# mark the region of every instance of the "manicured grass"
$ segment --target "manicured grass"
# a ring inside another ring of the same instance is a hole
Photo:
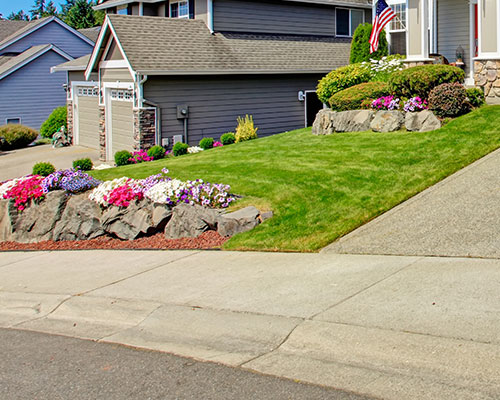
[[[141,178],[159,172],[164,166],[170,170],[170,175],[184,180],[199,178],[212,182],[223,182],[231,185],[233,192],[246,197],[235,204],[241,206],[251,204],[274,211],[275,216],[252,231],[236,236],[226,243],[225,249],[281,250],[286,251],[317,251],[333,241],[500,146],[500,106],[487,106],[451,122],[440,130],[427,133],[346,133],[317,137],[312,135],[309,128],[207,151],[203,153],[95,172],[98,179],[109,179],[122,176]]]

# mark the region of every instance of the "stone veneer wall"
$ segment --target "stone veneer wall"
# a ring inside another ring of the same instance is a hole
[[[106,115],[104,106],[99,106],[99,128],[100,160],[102,161],[106,161],[106,126],[105,115]]]
[[[500,61],[487,60],[474,61],[474,77],[475,85],[483,89],[486,99],[489,104],[500,104]]]
[[[73,145],[75,144],[74,141],[74,134],[73,136],[74,130],[74,124],[73,107],[73,103],[71,100],[67,100],[67,135],[69,143]]]
[[[134,110],[134,150],[147,150],[151,147],[155,145],[156,137],[156,110],[153,108],[149,108],[145,109],[138,109]]]

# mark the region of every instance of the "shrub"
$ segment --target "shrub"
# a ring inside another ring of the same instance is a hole
[[[389,79],[389,85],[391,92],[400,97],[404,97],[408,98],[417,96],[423,98],[428,98],[432,89],[441,84],[448,83],[462,82],[465,77],[464,71],[457,67],[446,65],[437,64],[435,65],[426,65],[413,67],[393,73]]]
[[[90,158],[82,158],[84,159],[80,159],[73,161],[73,168],[76,170],[87,171],[92,170],[93,166],[93,164]]]
[[[424,100],[417,96],[418,97],[413,97],[409,99],[404,103],[404,108],[403,106],[404,111],[409,112],[416,112],[428,109],[428,105],[426,100]]]
[[[324,103],[328,103],[329,99],[336,93],[348,88],[371,80],[371,71],[366,65],[360,64],[351,64],[332,71],[319,81],[317,88],[317,97]]]
[[[47,193],[54,190],[63,190],[70,194],[81,193],[99,186],[100,182],[91,176],[81,170],[69,169],[57,171],[45,177],[41,183],[41,186],[44,193]]]
[[[256,139],[257,137],[257,130],[259,129],[254,126],[253,116],[246,115],[244,118],[240,117],[237,118],[238,125],[236,131],[235,137],[236,139],[236,143],[249,140]]]
[[[48,118],[42,125],[40,129],[40,135],[46,138],[51,138],[63,125],[67,131],[67,110],[66,106],[55,108]]]
[[[330,98],[330,105],[333,110],[341,111],[350,110],[361,109],[366,100],[371,100],[390,95],[387,83],[381,82],[367,82],[349,88],[337,93]]]
[[[399,110],[400,106],[400,99],[395,97],[391,95],[392,96],[387,96],[381,97],[373,101],[371,105],[372,108],[378,110]],[[363,106],[363,103],[360,105]]]
[[[401,55],[397,54],[384,57],[379,60],[371,59],[370,61],[366,61],[361,64],[365,65],[370,70],[371,80],[388,82],[389,78],[394,72],[403,70],[405,68],[403,62],[405,57]]]
[[[199,147],[204,148],[202,149],[207,150],[213,148],[214,144],[214,139],[210,137],[205,137],[207,138],[202,138],[199,143]]]
[[[131,158],[129,158],[129,162],[135,164],[145,162],[153,161],[155,159],[151,157],[150,157],[145,150],[138,150],[140,151],[135,151],[131,154]]]
[[[166,151],[163,147],[159,145],[155,145],[148,149],[147,154],[148,156],[153,158],[155,160],[163,159],[165,157]]]
[[[32,174],[35,175],[39,175],[45,177],[55,172],[55,168],[54,165],[48,162],[39,162],[34,165],[32,170]]]
[[[188,144],[180,142],[177,142],[173,147],[173,153],[175,157],[187,154],[189,146]]]
[[[132,158],[132,154],[127,150],[123,150],[121,151],[116,152],[114,158],[116,166],[120,166],[127,165],[131,163],[130,160]]]
[[[223,134],[220,139],[221,142],[224,146],[229,145],[235,143],[236,140],[235,135],[233,132],[230,132]]]
[[[372,29],[372,24],[368,23],[364,23],[359,25],[355,30],[351,44],[350,61],[351,64],[358,63],[372,59],[378,60],[388,55],[388,44],[385,29],[380,34],[378,50],[370,55],[370,46],[369,41]]]
[[[472,88],[466,89],[468,99],[470,103],[473,107],[480,107],[485,104],[485,100],[484,91],[479,88],[476,87]]]
[[[20,148],[25,147],[34,141],[38,136],[38,132],[26,126],[17,124],[8,124],[0,127],[0,136],[2,144],[2,148],[6,150],[11,149],[16,149]]]
[[[456,117],[470,111],[470,104],[468,101],[466,89],[460,83],[445,83],[434,88],[429,95],[429,109],[433,111],[437,115],[441,117]]]

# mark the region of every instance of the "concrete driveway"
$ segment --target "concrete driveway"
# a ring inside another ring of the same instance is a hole
[[[99,151],[81,146],[73,146],[55,149],[50,145],[40,145],[16,150],[0,152],[0,182],[25,175],[31,173],[33,165],[38,162],[50,162],[58,169],[63,169],[72,167],[72,162],[77,159],[86,158],[91,158],[95,165],[99,165]]]

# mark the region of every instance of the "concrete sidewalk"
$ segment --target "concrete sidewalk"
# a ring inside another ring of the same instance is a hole
[[[500,260],[320,254],[291,254],[179,251],[75,251],[68,252],[0,253],[0,326],[58,334],[157,350],[304,381],[386,399],[500,399]]]

